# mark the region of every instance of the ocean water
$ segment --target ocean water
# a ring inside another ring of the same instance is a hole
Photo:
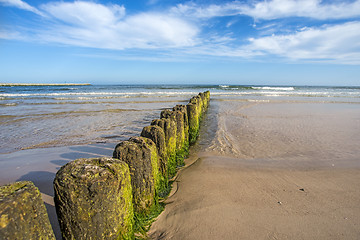
[[[187,104],[189,98],[203,91],[210,90],[212,101],[235,100],[250,102],[274,101],[340,103],[360,104],[360,87],[345,87],[271,86],[197,85],[91,85],[87,86],[0,86],[0,153],[9,153],[24,149],[95,143],[116,142],[127,139],[132,136],[138,136],[144,126],[149,125],[152,119],[158,118],[161,111],[167,108],[171,108],[177,104]]]

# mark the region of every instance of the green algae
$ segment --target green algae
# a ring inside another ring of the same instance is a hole
[[[25,187],[29,184],[33,184],[29,181],[19,181],[21,182],[17,182],[10,184],[5,185],[0,187],[0,201],[4,200],[7,197],[11,195],[17,193],[15,192],[19,191]]]
[[[187,106],[179,105],[173,108],[173,111],[167,110],[163,111],[160,115],[161,119],[153,120],[151,124],[161,127],[165,133],[166,147],[167,170],[169,179],[176,175],[178,168],[179,167],[184,165],[184,159],[188,156],[190,143],[194,143],[198,137],[200,125],[204,113],[208,107],[209,95],[208,93],[204,92],[193,98]],[[163,205],[158,205],[154,204],[149,214],[135,214],[136,228],[138,232],[137,239],[147,239],[146,233],[150,227],[153,220],[162,211]],[[167,195],[170,191],[171,187],[171,182],[169,181]]]
[[[147,212],[149,207],[153,204],[155,192],[155,181],[156,175],[154,175],[154,171],[158,168],[158,162],[152,161],[151,148],[150,150],[149,144],[156,146],[150,139],[141,137],[134,137],[126,141],[124,141],[118,144],[114,150],[113,157],[125,162],[129,165],[133,195],[134,208],[135,212]]]
[[[3,239],[55,239],[55,237],[49,221],[46,209],[41,197],[40,192],[31,181],[23,181],[21,182],[17,182],[6,185],[0,187],[0,238]]]
[[[147,232],[148,232],[150,228],[152,223],[155,221],[157,216],[159,216],[164,209],[165,208],[165,204],[161,203],[158,202],[158,203],[151,206],[150,210],[147,214],[135,213],[134,218],[134,225],[135,239],[143,240],[144,239],[148,239]]]
[[[155,144],[157,149],[160,162],[159,168],[161,173],[163,176],[167,176],[167,153],[165,141],[165,134],[163,128],[157,125],[150,125],[152,126],[148,126],[144,127],[141,133],[141,136],[147,138],[151,139]]]
[[[189,155],[189,146],[195,142],[199,134],[200,123],[209,104],[210,97],[210,93],[207,91],[192,98],[187,105],[178,105],[171,110],[166,110],[161,113],[160,118],[153,121],[150,126],[145,127],[141,134],[142,138],[134,138],[129,140],[127,151],[124,152],[124,156],[138,151],[139,155],[134,158],[122,157],[114,153],[114,157],[119,158],[127,162],[129,173],[127,177],[131,187],[122,190],[124,198],[132,201],[127,201],[128,207],[132,207],[133,211],[122,219],[121,226],[114,236],[118,239],[147,239],[146,233],[154,220],[164,209],[164,204],[160,203],[159,199],[165,198],[169,193],[171,188],[171,178],[176,175],[178,168],[184,165],[184,159]],[[91,171],[88,175],[83,175],[84,178],[95,179],[101,179],[105,173],[101,172]],[[84,209],[89,209],[84,207],[79,209],[80,215],[84,215],[84,218],[92,218],[97,215]],[[83,186],[88,188],[89,194],[96,195],[97,191],[92,191],[90,186]],[[96,202],[92,198],[89,202],[95,208]],[[77,196],[82,192],[74,190],[73,197]],[[112,174],[119,175],[109,167],[108,172]],[[101,180],[99,184],[93,184],[95,189],[101,186]],[[121,211],[125,211],[126,206],[123,206]],[[87,226],[93,228],[93,225]]]
[[[131,209],[133,209],[132,200],[133,196],[132,195],[132,190],[130,187],[126,187],[122,189],[123,199],[128,199],[124,205],[120,212],[128,212],[128,214],[124,215],[123,222],[119,228],[117,232],[118,239],[130,240],[134,238],[134,234],[135,230],[134,225],[135,225],[134,218],[134,212],[131,213]],[[125,170],[122,174],[123,174],[122,178],[126,179],[127,183],[131,182],[130,175],[131,174],[126,174]],[[121,197],[117,200],[119,201],[117,205],[121,205]],[[130,208],[130,213],[129,211]]]
[[[194,144],[195,143],[199,133],[199,128],[200,114],[199,109],[196,103],[192,103],[190,102],[187,106],[188,115],[189,129],[189,142],[190,144]]]
[[[177,171],[177,165],[176,152],[173,153],[168,156],[168,169],[167,167],[168,174],[168,178],[171,179],[174,175],[175,177],[175,175]]]
[[[71,162],[62,167],[56,175],[54,182],[55,195],[54,200],[61,230],[64,239],[76,239],[88,236],[97,239],[133,239],[134,229],[134,215],[132,198],[133,198],[130,175],[130,171],[128,165],[120,160],[108,158],[102,158],[100,159],[79,159]]]
[[[187,141],[188,142],[184,142],[183,147],[179,150],[177,150],[176,154],[176,158],[177,166],[180,167],[184,166],[185,165],[184,160],[184,159],[188,157],[189,151],[189,142]]]
[[[173,177],[176,172],[176,122],[171,118],[163,118],[159,119],[156,119],[151,122],[152,126],[158,126],[163,129],[164,135],[165,133],[165,154],[166,170],[168,178],[169,178]]]
[[[194,144],[199,134],[200,122],[202,121],[203,115],[203,114],[206,110],[208,106],[210,98],[210,92],[206,91],[208,92],[201,93],[198,95],[190,99],[189,104],[188,102],[187,107],[189,126],[189,140],[190,144]]]
[[[160,164],[161,166],[161,161],[157,151],[156,145],[155,144],[149,146],[151,151],[151,160],[153,169],[153,173],[155,185],[156,195],[160,197],[165,195],[164,194],[167,192],[168,187],[168,183],[167,176],[165,176],[162,174]]]

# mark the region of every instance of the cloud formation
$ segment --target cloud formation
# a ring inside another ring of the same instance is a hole
[[[157,50],[164,53],[167,60],[169,55],[192,58],[207,56],[211,57],[250,58],[261,59],[261,57],[274,56],[285,59],[306,61],[311,60],[351,64],[360,64],[360,0],[342,2],[337,0],[329,4],[319,0],[279,0],[259,1],[246,3],[238,1],[225,2],[221,4],[199,5],[192,2],[188,2],[165,9],[139,12],[132,14],[128,14],[124,5],[112,4],[102,4],[90,1],[75,1],[71,2],[53,1],[34,7],[21,0],[0,0],[0,4],[17,8],[35,13],[41,17],[43,24],[41,28],[31,28],[27,31],[18,30],[11,32],[2,31],[0,35],[1,39],[28,39],[49,43],[57,43],[75,46],[117,50],[129,50],[133,49],[148,51]],[[271,20],[292,18],[293,17],[311,18],[319,23],[305,27],[301,26],[284,31],[283,26]],[[266,23],[262,27],[254,28],[250,26],[253,35],[240,35],[237,26],[242,23],[239,17],[251,18]],[[213,19],[218,19],[217,24],[223,24],[222,30],[208,23]],[[227,21],[220,21],[224,17],[233,17]],[[153,6],[157,1],[150,1]],[[331,19],[331,24],[325,21]],[[162,54],[156,53],[156,58]]]
[[[320,0],[272,0],[268,1],[258,2],[250,6],[239,6],[241,14],[247,15],[253,17],[257,19],[272,19],[288,17],[305,17],[324,20],[327,19],[340,19],[358,17],[360,16],[360,1],[358,0],[351,2],[337,2],[330,4],[324,3]]]
[[[125,15],[125,7],[116,4],[107,6],[100,4],[90,2],[78,1],[73,2],[51,2],[40,6],[42,10],[52,17],[54,18],[75,26],[88,27],[96,27],[110,25],[115,23],[121,20]]]
[[[20,0],[0,0],[2,3],[36,13],[44,18],[45,23],[42,29],[35,30],[35,37],[44,42],[53,42],[77,46],[120,50],[131,48],[141,48],[145,49],[160,48],[169,48],[190,46],[194,45],[198,31],[197,27],[189,23],[184,19],[178,18],[165,13],[148,12],[127,16],[126,11],[124,6],[115,4],[107,5],[91,2],[82,1],[66,2],[50,2],[42,5],[37,9]]]
[[[307,28],[301,31],[292,34],[284,35],[275,35],[254,39],[250,39],[250,43],[247,47],[256,52],[272,54],[292,59],[303,59],[333,61],[351,64],[360,64],[360,22],[350,22],[348,23],[330,26],[324,26],[320,28]]]
[[[99,48],[118,49],[118,50],[130,48],[167,48],[189,46],[194,45],[194,38],[198,32],[197,28],[188,23],[184,20],[161,13],[143,13],[127,16],[126,11],[124,6],[113,4],[108,6],[91,2],[76,1],[71,3],[60,2],[50,3],[41,6],[41,9],[47,14],[58,21],[50,31],[43,32],[41,35],[44,40],[62,42],[73,45]]]
[[[4,5],[18,8],[32,12],[36,13],[37,14],[42,16],[44,14],[38,10],[34,7],[31,6],[25,2],[24,2],[20,0],[0,0],[0,4],[1,3]]]
[[[304,17],[324,20],[327,19],[339,19],[359,17],[360,15],[360,0],[357,0],[353,2],[340,2],[329,4],[324,3],[320,0],[271,0],[269,1],[250,1],[250,4],[245,4],[239,1],[234,1],[226,3],[220,5],[216,4],[206,5],[198,5],[192,2],[184,4],[179,4],[170,10],[173,14],[186,16],[196,18],[211,18],[215,17],[240,15],[249,16],[258,19],[265,19],[265,20],[289,17]]]

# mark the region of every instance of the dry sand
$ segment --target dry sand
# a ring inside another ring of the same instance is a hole
[[[164,211],[152,226],[149,232],[150,239],[360,239],[360,104],[330,103],[270,102],[218,101],[211,101],[211,108],[205,121],[208,125],[203,127],[199,144],[193,152],[193,158],[198,160],[189,167],[181,171],[174,186],[174,194],[166,200],[167,205]]]

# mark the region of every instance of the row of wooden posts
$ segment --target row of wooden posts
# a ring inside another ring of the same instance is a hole
[[[115,148],[112,158],[102,158],[78,159],[66,164],[58,171],[54,180],[54,200],[63,239],[134,239],[134,232],[139,231],[139,225],[160,208],[159,199],[166,197],[170,189],[170,179],[174,177],[179,167],[184,166],[184,159],[188,154],[189,146],[195,142],[198,136],[200,121],[209,104],[210,92],[206,91],[191,98],[187,105],[177,105],[173,109],[161,111],[160,118],[152,121],[150,125],[143,128],[140,137],[133,137],[126,141],[120,142]],[[22,181],[0,187],[0,239],[55,239],[39,190],[31,182]]]

